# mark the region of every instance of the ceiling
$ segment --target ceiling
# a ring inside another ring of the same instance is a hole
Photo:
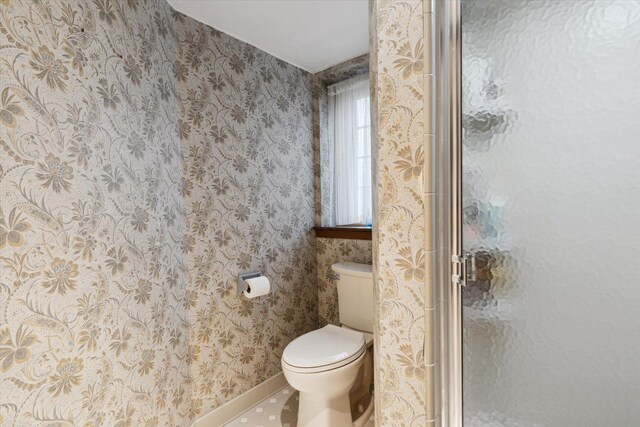
[[[259,48],[274,56],[310,72],[314,73],[368,52],[368,0],[169,0],[170,4],[177,10],[223,32]]]

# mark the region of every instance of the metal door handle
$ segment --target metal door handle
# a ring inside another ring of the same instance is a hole
[[[462,255],[452,255],[452,263],[460,265],[460,274],[452,274],[452,282],[466,288],[468,281],[475,281],[475,258],[470,252],[466,252]]]

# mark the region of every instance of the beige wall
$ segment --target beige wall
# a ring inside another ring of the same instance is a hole
[[[432,224],[433,191],[431,177],[432,126],[431,113],[432,77],[431,72],[431,2],[416,0],[374,0],[372,4],[372,77],[375,82],[374,96],[377,131],[375,150],[377,212],[374,221],[374,268],[376,283],[377,326],[376,335],[376,421],[379,425],[400,427],[434,425],[436,421],[434,386],[435,358],[430,339],[433,319],[432,276],[433,243]]]
[[[280,353],[292,338],[317,327],[317,299],[314,239],[309,231],[313,224],[313,153],[311,127],[311,75],[261,51],[172,11],[164,2],[52,0],[47,2],[0,0],[0,391],[0,423],[22,426],[41,424],[168,426],[189,425],[193,418],[242,393],[280,370]],[[239,271],[258,268],[271,278],[274,290],[269,297],[249,302],[235,296],[235,277]]]

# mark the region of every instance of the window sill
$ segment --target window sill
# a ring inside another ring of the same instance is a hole
[[[372,240],[372,228],[363,226],[346,226],[324,227],[318,227],[314,227],[316,237],[324,238],[339,239],[371,240]]]

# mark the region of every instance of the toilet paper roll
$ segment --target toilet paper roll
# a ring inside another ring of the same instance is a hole
[[[244,296],[250,299],[268,294],[270,291],[270,284],[269,279],[265,276],[258,276],[260,277],[251,278],[246,280],[248,287],[244,292]]]

